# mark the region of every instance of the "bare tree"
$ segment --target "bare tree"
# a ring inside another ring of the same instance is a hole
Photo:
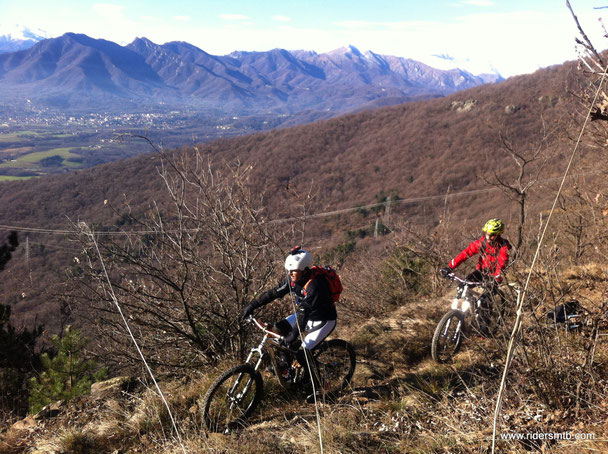
[[[491,177],[485,174],[478,175],[488,184],[497,187],[505,193],[509,198],[517,203],[519,208],[519,216],[517,231],[516,249],[520,250],[524,237],[524,226],[526,222],[527,206],[530,189],[539,181],[541,173],[549,159],[549,138],[551,134],[544,119],[541,114],[541,129],[537,144],[530,146],[523,146],[515,143],[508,132],[500,132],[499,136],[500,142],[500,151],[508,160],[492,157],[492,161],[500,164],[492,167]],[[515,165],[510,166],[504,163],[509,162]],[[485,158],[490,162],[490,157]]]
[[[573,244],[574,263],[578,264],[583,254],[589,251],[594,251],[596,255],[605,257],[605,251],[602,247],[607,213],[604,183],[608,171],[604,158],[605,150],[608,145],[608,120],[607,69],[608,65],[605,54],[598,51],[583,29],[568,0],[566,3],[578,28],[579,36],[575,40],[579,57],[576,77],[572,78],[569,89],[571,96],[578,102],[572,103],[579,123],[585,124],[581,138],[587,149],[598,154],[585,185],[579,181],[570,193],[565,195],[560,203],[568,237]],[[601,19],[599,19],[604,37],[608,37],[608,33]],[[590,121],[586,122],[588,115]]]
[[[601,210],[605,200],[601,191],[594,191],[594,196],[584,189],[579,184],[575,184],[572,189],[560,197],[559,202],[560,211],[558,212],[559,222],[563,226],[560,230],[568,247],[567,252],[574,265],[580,265],[583,257],[592,252],[600,253],[607,238],[605,220]]]
[[[580,24],[569,2],[565,1],[571,13],[579,31],[579,37],[575,38],[578,54],[578,72],[580,76],[572,81],[574,85],[569,91],[579,102],[579,115],[585,117],[591,106],[589,114],[591,121],[587,128],[586,136],[602,148],[606,146],[608,133],[606,121],[608,121],[608,96],[606,92],[606,72],[607,64],[601,53],[597,51]],[[604,34],[608,38],[608,33],[600,19]]]
[[[166,190],[160,198],[151,203],[147,213],[134,213],[127,203],[115,209],[122,226],[107,232],[89,232],[77,228],[83,249],[82,261],[74,278],[78,282],[84,311],[93,317],[100,334],[100,346],[112,353],[108,358],[137,361],[116,310],[112,304],[106,276],[102,273],[101,260],[105,264],[111,286],[150,362],[169,367],[199,366],[210,363],[227,353],[242,354],[247,334],[240,320],[242,307],[265,285],[274,272],[277,250],[273,232],[263,213],[261,196],[254,196],[246,187],[251,167],[221,165],[215,168],[198,151],[193,156],[185,154],[163,155],[162,166],[158,171]],[[100,254],[96,253],[95,243],[99,244]]]

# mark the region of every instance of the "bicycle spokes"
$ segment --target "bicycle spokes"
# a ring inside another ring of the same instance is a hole
[[[342,390],[349,384],[353,374],[356,360],[354,351],[351,346],[347,342],[336,339],[327,342],[321,346],[315,354],[315,365],[317,372],[315,379],[320,391],[330,394],[335,394]]]
[[[244,424],[245,420],[254,409],[262,396],[262,378],[249,364],[243,364],[227,371],[215,381],[205,396],[203,403],[203,417],[205,425],[212,431],[219,432],[228,432],[239,426]]]
[[[451,310],[442,318],[437,327],[434,334],[431,346],[431,353],[434,360],[441,363],[450,360],[454,354],[458,351],[461,343],[464,325],[464,316],[462,312],[458,310]]]

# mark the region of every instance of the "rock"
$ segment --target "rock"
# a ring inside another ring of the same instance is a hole
[[[505,114],[510,115],[515,113],[520,110],[520,108],[519,106],[511,105],[507,105],[504,110]]]
[[[11,426],[11,430],[19,431],[30,430],[28,431],[34,430],[37,424],[36,421],[33,416],[29,416],[17,422]]]
[[[451,103],[451,105],[450,109],[459,113],[462,113],[467,112],[471,110],[477,105],[478,101],[476,100],[468,100],[464,101],[455,101]]]
[[[60,414],[63,408],[66,404],[66,402],[62,400],[53,403],[48,405],[44,407],[35,415],[34,414],[34,419],[37,420],[56,417],[59,413]]]
[[[128,392],[133,390],[138,382],[132,377],[120,376],[122,377],[117,377],[104,381],[93,383],[91,387],[91,397],[93,400],[106,399],[111,396],[115,396],[120,394],[123,392]]]

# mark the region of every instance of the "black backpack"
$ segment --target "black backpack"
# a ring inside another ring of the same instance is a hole
[[[557,323],[564,323],[574,317],[578,316],[581,310],[580,303],[576,300],[571,300],[563,304],[556,306],[554,310],[550,311],[546,314],[547,318]]]

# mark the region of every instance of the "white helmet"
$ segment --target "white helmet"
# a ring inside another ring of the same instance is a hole
[[[292,249],[290,253],[287,257],[285,261],[285,268],[288,272],[294,270],[298,270],[303,271],[307,268],[311,268],[313,264],[313,260],[312,256],[308,251],[304,250],[297,246]]]

